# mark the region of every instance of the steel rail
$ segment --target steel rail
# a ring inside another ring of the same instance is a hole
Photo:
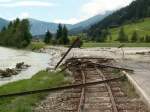
[[[96,63],[92,63],[90,64],[95,64],[97,66],[95,67],[108,68],[112,68],[116,69],[121,70],[132,72],[133,72],[135,71],[130,69],[118,67],[114,66],[101,64]]]
[[[82,90],[80,99],[78,107],[78,111],[76,112],[82,112],[85,100],[85,87],[83,87]],[[82,78],[82,84],[86,84],[86,78],[84,73],[82,69],[80,67]]]
[[[93,57],[72,57],[74,58],[70,58],[69,60],[78,59],[94,59],[94,60],[98,59],[109,60],[114,60],[111,58],[105,58]]]
[[[117,106],[115,102],[115,97],[114,99],[113,94],[111,88],[108,84],[107,82],[106,84],[105,84],[107,89],[110,96],[111,101],[113,110],[113,112],[119,112],[117,108]],[[97,72],[102,78],[104,80],[106,80],[106,78],[102,72],[98,69],[95,67],[95,68]]]
[[[83,88],[89,86],[97,85],[110,82],[118,80],[121,80],[125,78],[125,75],[119,77],[108,79],[109,80],[98,81],[82,84],[77,84],[69,86],[65,86],[53,88],[43,89],[35,90],[31,91],[27,91],[15,93],[10,93],[2,95],[0,95],[0,98],[14,97],[18,96],[22,96],[34,94],[40,93],[53,92],[64,90],[69,89],[75,88],[73,89],[78,88]]]

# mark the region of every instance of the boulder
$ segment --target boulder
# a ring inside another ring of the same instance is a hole
[[[18,63],[16,64],[16,68],[11,69],[9,68],[5,69],[7,70],[0,70],[0,76],[4,78],[5,77],[10,77],[14,75],[17,75],[20,71],[21,73],[22,69],[27,69],[27,68],[31,66],[29,65],[25,65],[24,62],[20,62],[22,63]]]

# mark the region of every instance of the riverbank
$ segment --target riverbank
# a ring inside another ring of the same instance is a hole
[[[8,84],[0,87],[0,95],[5,94],[18,92],[34,90],[40,89],[44,89],[54,87],[61,86],[69,82],[68,81],[66,78],[67,74],[65,72],[61,73],[57,73],[51,72],[49,73],[45,71],[41,71],[35,75],[30,79],[23,80],[11,83]],[[46,93],[42,93],[38,94],[30,95],[14,97],[6,98],[1,98],[0,101],[0,112],[32,112],[37,103],[43,99],[49,94]]]

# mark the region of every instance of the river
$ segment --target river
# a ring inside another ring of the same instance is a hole
[[[42,70],[46,69],[46,68],[51,66],[52,68],[55,65],[54,60],[53,56],[54,58],[55,56],[55,60],[57,56],[58,58],[58,55],[56,51],[52,50],[49,54],[47,53],[36,53],[28,51],[20,50],[11,49],[11,48],[0,47],[0,69],[13,68],[15,68],[16,63],[24,62],[24,63],[32,66],[30,67],[26,70],[25,70],[18,74],[18,75],[7,78],[0,78],[0,85],[2,85],[12,82],[24,79],[28,79],[30,78],[37,73]]]

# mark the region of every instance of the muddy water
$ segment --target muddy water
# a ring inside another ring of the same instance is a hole
[[[33,75],[42,70],[50,66],[55,66],[53,65],[52,64],[53,59],[52,61],[53,58],[51,57],[55,56],[55,53],[53,53],[53,56],[49,54],[39,53],[29,52],[31,51],[16,50],[8,48],[0,47],[0,69],[13,68],[15,68],[16,63],[23,62],[26,64],[31,65],[31,67],[26,70],[23,71],[19,74],[15,76],[13,76],[9,78],[0,78],[0,85],[6,84],[7,83],[16,81],[24,79],[28,79],[32,77]]]

